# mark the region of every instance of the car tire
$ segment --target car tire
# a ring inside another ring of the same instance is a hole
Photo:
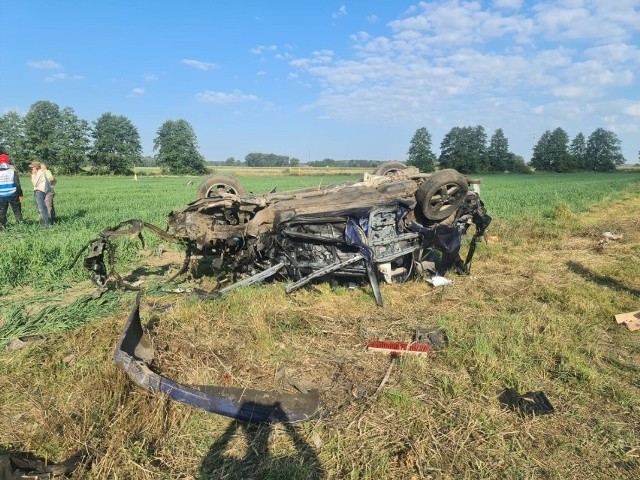
[[[468,190],[468,184],[465,178],[458,171],[451,169],[445,169],[434,173],[425,180],[416,192],[416,197],[418,205],[425,217],[429,220],[436,221],[443,220],[448,217],[457,210],[464,200]]]
[[[237,195],[242,195],[246,192],[244,188],[234,176],[230,175],[213,175],[205,179],[198,188],[196,199],[199,199],[211,197],[222,192]]]
[[[407,168],[407,165],[401,162],[393,161],[385,162],[380,165],[376,169],[373,174],[381,176],[389,175],[399,171]]]

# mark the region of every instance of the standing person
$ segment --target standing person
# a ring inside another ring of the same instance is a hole
[[[44,162],[40,162],[40,166],[46,177],[51,187],[49,192],[45,196],[45,202],[50,219],[51,224],[55,222],[55,211],[54,200],[55,192],[52,186],[56,185],[57,181],[50,170],[49,170]]]
[[[31,180],[33,185],[35,202],[41,217],[41,223],[44,227],[48,227],[51,224],[50,219],[45,201],[46,194],[50,191],[51,187],[46,177],[45,173],[41,170],[40,163],[34,160],[30,165],[31,173]]]
[[[0,231],[5,229],[7,220],[7,214],[8,206],[11,205],[16,221],[16,223],[21,223],[23,219],[22,217],[21,204],[23,193],[18,174],[10,164],[10,157],[5,154],[0,154]]]

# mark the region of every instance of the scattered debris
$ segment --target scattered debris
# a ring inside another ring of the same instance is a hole
[[[0,480],[36,479],[67,478],[80,464],[86,462],[89,458],[84,451],[80,451],[63,462],[57,464],[53,463],[47,463],[46,460],[38,458],[32,454],[27,452],[4,452],[0,454]]]
[[[446,332],[443,328],[434,328],[422,328],[416,329],[414,337],[414,342],[422,344],[426,344],[430,345],[435,348],[445,347],[448,343],[448,338]]]
[[[640,311],[631,312],[623,313],[615,315],[615,319],[618,324],[623,324],[631,331],[635,331],[640,329]]]
[[[554,408],[549,401],[543,391],[534,391],[519,395],[515,389],[507,388],[502,391],[498,398],[501,404],[511,410],[517,412],[521,415],[536,415],[550,414],[554,412]]]
[[[453,281],[442,276],[433,276],[432,278],[428,279],[427,280],[428,283],[435,287],[445,286],[453,284]]]
[[[603,237],[609,240],[619,240],[623,238],[623,234],[616,234],[612,232],[608,232],[608,231],[603,233]]]
[[[596,251],[600,252],[608,245],[610,241],[615,241],[623,239],[623,234],[618,234],[611,232],[607,231],[603,233],[601,238],[598,242],[595,247]]]

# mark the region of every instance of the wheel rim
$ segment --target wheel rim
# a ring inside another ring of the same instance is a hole
[[[430,198],[429,206],[434,214],[447,209],[456,207],[462,192],[460,186],[455,183],[447,183],[438,189],[438,191]]]
[[[209,197],[219,195],[226,193],[229,194],[238,195],[238,191],[234,186],[224,183],[216,183],[210,187],[206,192],[206,197]]]

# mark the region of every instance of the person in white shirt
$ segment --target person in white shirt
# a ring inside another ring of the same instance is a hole
[[[35,161],[30,164],[31,174],[31,179],[34,189],[34,195],[36,206],[40,214],[42,227],[43,226],[48,228],[51,222],[45,201],[46,194],[51,190],[50,184],[40,166],[40,162]]]

